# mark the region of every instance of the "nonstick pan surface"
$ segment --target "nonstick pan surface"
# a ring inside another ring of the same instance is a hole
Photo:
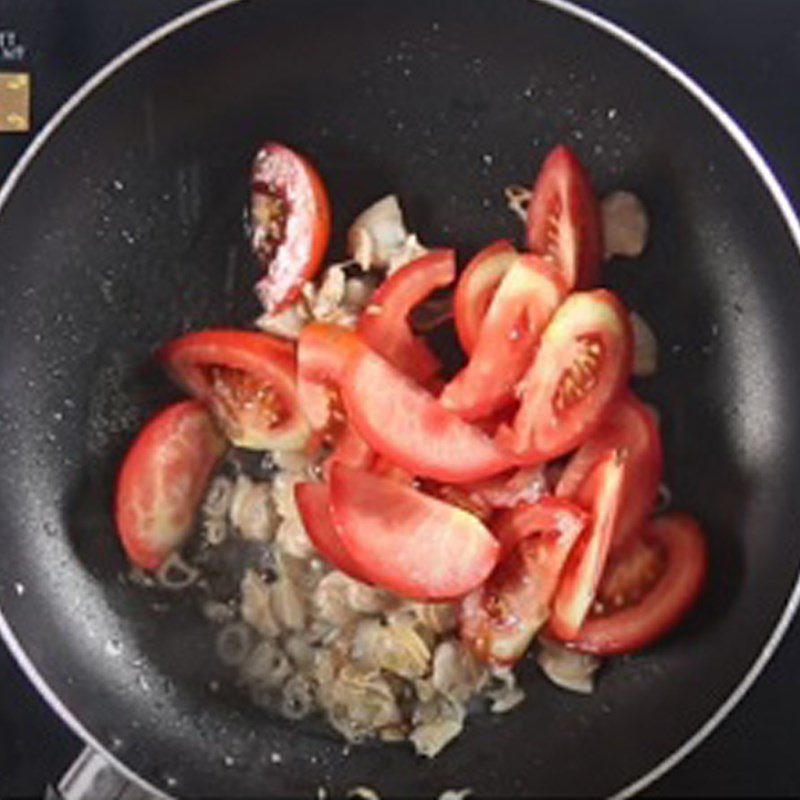
[[[608,794],[633,785],[684,745],[752,678],[793,611],[800,547],[800,501],[794,489],[800,444],[796,366],[800,361],[800,276],[795,223],[771,177],[737,130],[645,52],[563,8],[522,0],[264,0],[217,4],[125,60],[47,129],[4,190],[0,218],[0,437],[5,449],[0,475],[0,598],[5,634],[39,686],[81,732],[156,787],[183,796],[312,796],[321,784],[336,794],[363,783],[386,795],[434,796],[444,789],[470,786],[478,796]],[[257,311],[241,224],[249,159],[263,138],[282,139],[309,153],[325,175],[334,203],[337,249],[353,213],[388,190],[400,194],[413,226],[427,244],[457,244],[463,259],[491,239],[520,233],[503,204],[502,187],[531,179],[539,158],[556,141],[570,142],[589,166],[599,189],[631,188],[644,199],[653,221],[652,244],[641,262],[608,266],[607,280],[652,323],[661,345],[660,374],[637,388],[660,407],[674,505],[698,515],[709,532],[712,565],[708,591],[680,632],[640,656],[608,664],[592,697],[571,696],[546,684],[531,663],[521,669],[529,700],[515,714],[472,718],[462,739],[432,763],[417,759],[405,748],[367,745],[350,751],[321,725],[290,725],[256,711],[230,690],[210,692],[209,682],[220,678],[210,633],[186,601],[157,599],[127,582],[109,511],[115,469],[127,443],[145,416],[174,395],[148,357],[159,342],[186,329],[250,319]]]

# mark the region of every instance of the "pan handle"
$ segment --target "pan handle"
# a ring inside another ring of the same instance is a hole
[[[57,788],[47,787],[46,800],[110,800],[155,800],[154,795],[146,791],[120,774],[105,758],[90,747],[85,747],[60,780]]]

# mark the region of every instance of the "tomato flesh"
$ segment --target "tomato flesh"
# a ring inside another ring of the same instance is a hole
[[[300,405],[311,427],[317,431],[324,431],[330,426],[337,411],[342,412],[338,389],[350,358],[364,348],[362,341],[350,330],[334,325],[322,323],[311,323],[302,328],[297,347],[298,377],[297,392]]]
[[[462,349],[470,355],[478,338],[481,325],[496,290],[504,276],[516,259],[516,252],[512,244],[506,240],[500,240],[488,246],[473,258],[459,277],[454,296],[454,309],[456,330]]]
[[[322,262],[330,234],[330,205],[323,183],[316,171],[304,157],[279,143],[268,142],[257,153],[252,166],[250,216],[252,249],[266,274],[256,286],[257,293],[268,312],[279,312],[298,297],[304,282],[314,277]]]
[[[626,471],[625,485],[622,490],[623,502],[618,528],[612,545],[613,549],[622,548],[636,536],[653,510],[662,476],[663,458],[660,436],[654,413],[630,393],[614,405],[601,425],[571,458],[556,487],[556,494],[562,497],[573,498],[580,504],[589,504],[593,489],[588,479],[600,460],[609,449],[624,449],[629,467]]]
[[[528,209],[528,247],[532,251],[552,258],[562,271],[569,288],[586,289],[596,284],[602,257],[602,229],[598,204],[587,173],[571,149],[564,145],[558,145],[547,155],[535,183]]]
[[[436,289],[447,286],[454,280],[456,272],[455,252],[451,250],[437,250],[426,254],[397,270],[380,285],[359,320],[357,330],[367,344],[403,372],[423,384],[439,373],[441,364],[428,347],[423,339],[412,332],[408,318],[412,309]]]
[[[535,503],[547,493],[547,483],[544,469],[540,466],[521,468],[474,483],[464,488],[468,490],[470,495],[478,501],[494,509],[508,509],[523,503]]]
[[[480,419],[509,404],[514,398],[514,389],[529,366],[543,330],[568,292],[559,269],[540,257],[526,254],[517,256],[496,290],[483,320],[468,364],[445,388],[440,398],[443,405],[453,410],[466,419]]]
[[[569,639],[577,635],[592,606],[618,524],[623,500],[622,492],[627,464],[622,451],[611,451],[596,468],[596,475],[594,479],[595,493],[591,507],[592,519],[591,527],[585,532],[571,554],[554,599],[551,628],[559,638]]]
[[[511,553],[520,542],[537,532],[546,531],[557,531],[576,536],[586,528],[589,520],[589,515],[572,502],[559,498],[548,496],[531,503],[524,503],[499,513],[492,522],[491,529],[498,539],[504,553]]]
[[[191,532],[195,516],[215,466],[226,450],[226,443],[208,412],[201,403],[191,400],[177,403],[164,409],[144,426],[125,457],[118,478],[115,500],[115,522],[122,544],[131,563],[147,570],[157,570],[167,557],[179,549]]]
[[[338,462],[351,466],[366,469],[371,469],[376,459],[375,453],[352,426],[347,424],[337,439],[335,447],[323,466],[323,474],[328,477],[333,464]]]
[[[571,294],[556,312],[542,335],[540,345],[531,367],[520,385],[520,407],[510,427],[500,427],[497,438],[502,445],[517,453],[521,460],[536,462],[548,460],[568,452],[586,440],[603,420],[614,401],[618,398],[630,374],[632,362],[632,337],[627,312],[613,294],[604,289]]]
[[[359,580],[363,580],[360,570],[343,545],[331,517],[330,489],[324,482],[307,482],[295,484],[295,499],[306,531],[313,544],[326,561],[332,566]]]
[[[303,449],[311,432],[298,405],[294,351],[291,345],[261,333],[229,329],[214,329],[188,334],[165,345],[160,352],[160,358],[178,383],[207,405],[232,444],[243,448],[257,450],[282,449]]]
[[[407,485],[340,464],[334,464],[330,483],[333,520],[342,542],[363,575],[372,582],[406,597],[425,600],[450,599],[462,596],[483,582],[492,571],[497,561],[499,546],[485,526],[472,514],[418,491]]]
[[[467,597],[462,603],[460,634],[480,659],[500,664],[512,664],[522,656],[532,640],[550,616],[550,606],[566,561],[580,533],[581,527],[560,526],[557,522],[542,515],[535,526],[527,529],[527,536],[508,553],[486,583]]]
[[[370,446],[395,464],[415,475],[453,483],[470,482],[508,469],[511,465],[510,458],[486,434],[443,407],[434,397],[375,353],[365,352],[353,359],[347,370],[342,389],[345,406],[351,423]]]
[[[664,635],[682,619],[694,603],[702,589],[707,569],[707,554],[704,536],[697,522],[687,515],[674,513],[652,520],[645,528],[641,536],[605,572],[592,613],[568,645],[578,650],[599,655],[611,655],[638,651]]]

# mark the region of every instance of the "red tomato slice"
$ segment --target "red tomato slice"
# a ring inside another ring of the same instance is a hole
[[[295,498],[306,532],[317,550],[330,565],[346,573],[357,580],[363,580],[360,570],[343,545],[332,519],[329,486],[318,481],[295,484]]]
[[[622,491],[623,502],[618,529],[612,545],[615,549],[624,546],[638,533],[653,510],[662,476],[663,458],[660,436],[654,413],[630,393],[613,406],[602,424],[571,458],[559,481],[556,490],[558,496],[575,499],[584,505],[589,503],[594,490],[587,480],[600,460],[609,449],[625,450],[628,466],[625,485]]]
[[[500,240],[488,246],[473,258],[459,277],[454,296],[454,309],[456,330],[462,347],[467,354],[471,353],[477,340],[480,327],[496,290],[508,270],[516,259],[516,251],[508,240]]]
[[[582,651],[602,655],[611,655],[636,651],[651,643],[675,626],[692,606],[702,589],[707,569],[707,555],[704,536],[697,522],[685,514],[670,514],[651,521],[632,547],[607,569],[600,586],[593,611],[569,646]]]
[[[527,254],[517,256],[496,290],[482,323],[468,364],[445,388],[440,398],[443,405],[455,411],[465,419],[477,419],[485,417],[514,401],[514,388],[529,367],[543,330],[567,293],[566,285],[557,267],[538,256]]]
[[[577,635],[593,604],[597,590],[619,522],[624,498],[622,494],[625,484],[625,473],[628,466],[623,451],[610,451],[596,468],[596,474],[593,478],[595,490],[592,506],[592,523],[590,528],[581,538],[571,555],[556,593],[551,622],[551,628],[558,638],[570,639]]]
[[[422,491],[477,516],[481,521],[486,522],[492,517],[494,510],[477,495],[469,491],[469,487],[425,481],[420,487]]]
[[[432,478],[441,482],[469,482],[509,469],[511,459],[485,433],[441,406],[434,397],[375,353],[365,352],[354,358],[348,367],[342,388],[344,403],[351,423],[371,447],[397,465],[418,476]]]
[[[338,389],[350,358],[365,348],[361,339],[348,329],[326,323],[310,323],[302,329],[297,346],[298,380],[297,392],[301,408],[313,429],[319,431],[325,430],[331,423],[331,417],[340,405]]]
[[[255,288],[267,312],[278,312],[297,298],[304,282],[314,277],[322,262],[330,234],[330,205],[322,180],[308,161],[297,153],[278,143],[269,142],[259,149],[252,166],[250,216],[252,249],[266,273]]]
[[[456,272],[455,254],[453,250],[437,250],[426,254],[401,268],[382,283],[372,297],[369,305],[359,319],[357,330],[367,344],[403,372],[423,384],[439,373],[441,364],[428,347],[423,338],[413,334],[407,318],[412,309],[436,289],[449,285],[454,280]]]
[[[550,616],[550,605],[565,563],[582,528],[576,526],[562,526],[556,518],[550,519],[546,513],[535,520],[536,526],[527,529],[527,535],[504,559],[485,584],[473,592],[462,602],[460,634],[478,656],[484,660],[502,664],[512,664],[522,656],[534,637]]]
[[[525,503],[504,511],[497,515],[490,527],[500,542],[504,553],[510,553],[522,541],[537,532],[552,530],[576,536],[585,529],[590,516],[574,503],[564,499],[547,496],[533,503]]]
[[[528,246],[531,251],[553,258],[562,270],[569,288],[589,288],[596,284],[602,257],[602,229],[597,201],[588,176],[572,150],[564,145],[559,145],[548,154],[537,177],[528,209]]]
[[[415,476],[407,470],[403,469],[382,456],[378,455],[371,469],[372,472],[376,475],[387,478],[410,485],[416,481]]]
[[[534,503],[544,496],[547,492],[548,487],[544,468],[539,465],[522,468],[509,473],[492,477],[465,487],[472,497],[476,498],[490,507],[496,509],[508,509],[523,503]]]
[[[523,459],[533,462],[548,460],[570,451],[587,439],[600,423],[628,380],[632,363],[632,337],[628,314],[613,294],[604,289],[571,294],[556,312],[543,334],[533,364],[520,385],[521,403],[511,428],[501,426],[497,437],[500,444],[514,451]]]
[[[256,450],[283,449],[302,449],[308,440],[310,431],[298,404],[296,388],[296,372],[292,345],[261,333],[229,329],[214,329],[188,334],[161,347],[160,357],[176,381],[210,408],[220,426],[234,446]]]
[[[215,466],[226,450],[226,442],[203,405],[191,400],[177,403],[164,409],[144,426],[125,457],[118,478],[115,501],[115,518],[117,530],[129,560],[135,565],[147,570],[157,570],[166,558],[180,548],[191,532],[195,516]]]
[[[338,462],[354,467],[365,469],[371,469],[376,459],[375,453],[351,425],[347,424],[338,439],[332,452],[323,465],[323,475],[328,478],[333,464]]]
[[[406,597],[426,600],[451,599],[464,595],[485,580],[496,564],[499,546],[485,526],[473,515],[400,483],[337,463],[331,473],[332,516],[342,542],[363,575],[372,582]]]

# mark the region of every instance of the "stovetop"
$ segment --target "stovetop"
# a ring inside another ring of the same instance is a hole
[[[800,3],[796,0],[582,0],[581,4],[601,12],[644,38],[698,79],[746,128],[772,165],[796,206],[800,200],[800,170],[792,169],[800,160]],[[101,0],[0,0],[0,72],[30,72],[33,83],[32,123],[35,132],[66,97],[107,60],[144,33],[199,2],[195,0],[166,0],[120,3]],[[773,661],[746,698],[708,742],[647,791],[648,796],[747,795],[796,796],[800,793],[800,764],[794,744],[800,737],[800,626],[795,623]],[[0,645],[0,797],[41,797],[46,784],[55,782],[82,746],[36,694],[4,648]],[[5,175],[30,139],[30,134],[0,134],[0,179]]]

